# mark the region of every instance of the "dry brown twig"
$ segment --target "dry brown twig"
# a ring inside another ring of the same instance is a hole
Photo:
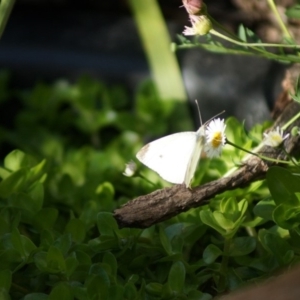
[[[210,199],[219,194],[225,191],[234,189],[246,186],[255,181],[264,178],[269,166],[275,164],[268,161],[264,161],[258,157],[253,155],[243,162],[240,168],[234,172],[231,176],[222,178],[188,190],[184,185],[174,185],[173,187],[157,190],[147,195],[140,196],[130,201],[120,208],[115,210],[114,216],[118,223],[119,227],[126,227],[145,228],[175,216],[182,212],[189,210],[191,208],[198,207],[205,204]],[[283,125],[293,116],[300,111],[300,105],[295,102],[290,102],[275,123],[274,127]],[[267,157],[283,160],[286,159],[286,154],[281,150],[263,146],[260,151]],[[299,147],[299,137],[289,137],[285,142],[285,148],[288,153],[294,153]],[[295,125],[300,126],[298,119],[288,130]]]

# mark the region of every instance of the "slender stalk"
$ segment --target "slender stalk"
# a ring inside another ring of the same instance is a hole
[[[152,74],[154,81],[160,97],[163,100],[173,100],[186,101],[187,97],[184,86],[179,66],[176,57],[170,48],[171,40],[163,17],[156,0],[129,0],[128,2],[132,10],[139,32]]]
[[[286,129],[294,122],[300,117],[300,112],[297,114],[286,123],[282,126],[283,131],[284,130]]]
[[[147,182],[151,185],[156,186],[156,184],[151,181],[144,176],[139,172],[138,173],[136,176],[136,177],[140,177],[141,178]]]
[[[1,0],[0,3],[0,38],[1,38],[5,28],[7,22],[14,4],[15,2],[15,0]]]
[[[218,290],[220,291],[224,291],[226,287],[226,276],[228,265],[229,259],[229,255],[228,255],[230,247],[231,241],[233,239],[229,238],[225,238],[222,260],[220,270],[220,278],[218,286]]]
[[[264,58],[269,59],[277,60],[281,62],[285,62],[292,63],[290,62],[298,63],[300,62],[300,58],[298,56],[288,55],[283,56],[268,52],[261,50],[263,49],[258,49],[258,47],[254,48],[251,49],[260,53],[250,52],[249,50],[233,49],[227,48],[223,46],[221,47],[216,46],[209,44],[182,44],[184,45],[179,45],[173,46],[173,50],[180,49],[186,49],[198,47],[211,51],[211,52],[229,54],[237,54],[251,56],[259,56]]]
[[[251,43],[241,42],[230,38],[218,32],[213,29],[212,28],[209,32],[209,33],[219,37],[230,42],[241,46],[248,47],[271,47],[290,48],[299,48],[300,50],[300,45],[296,45],[280,44],[261,43]]]
[[[252,152],[241,147],[233,143],[228,140],[226,140],[226,144],[228,144],[238,149],[250,154],[258,157],[264,160],[270,161],[272,162],[286,164],[290,164],[290,162],[289,161],[285,161],[277,159],[273,159],[269,157],[264,156],[254,152]]]
[[[257,238],[257,233],[256,229],[252,227],[246,226],[245,229],[247,232],[249,236]]]
[[[286,27],[281,17],[275,4],[273,0],[267,0],[267,1],[277,20],[278,24],[281,28],[282,31],[285,36],[291,39],[293,39],[293,38]]]

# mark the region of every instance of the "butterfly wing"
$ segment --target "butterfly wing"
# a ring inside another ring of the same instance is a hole
[[[201,156],[202,151],[206,141],[205,136],[205,127],[203,126],[202,125],[196,133],[196,143],[192,153],[189,160],[184,180],[186,187],[190,187],[191,182],[193,178],[199,161]]]
[[[184,183],[187,171],[189,167],[193,155],[198,155],[197,163],[201,153],[194,154],[197,143],[197,132],[181,132],[183,133],[178,133],[167,136],[154,141],[146,145],[137,153],[136,157],[144,164],[151,169],[155,171],[164,179],[169,182],[179,184]],[[194,174],[192,174],[192,178]]]

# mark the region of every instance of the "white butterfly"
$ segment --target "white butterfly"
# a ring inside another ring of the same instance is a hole
[[[205,134],[205,124],[199,128],[197,132],[184,132],[172,134],[153,141],[146,145],[137,153],[136,157],[144,164],[151,169],[157,172],[162,178],[171,183],[180,184],[184,183],[187,188],[190,187],[195,171],[206,141]]]

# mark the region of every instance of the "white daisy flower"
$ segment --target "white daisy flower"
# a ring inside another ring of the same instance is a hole
[[[284,135],[283,131],[278,125],[276,129],[277,130],[273,130],[267,133],[264,133],[264,139],[263,143],[268,146],[273,147],[278,147],[285,139],[289,137],[289,133],[288,133]]]
[[[224,123],[224,119],[217,118],[217,119],[212,120],[208,125],[206,129],[206,144],[204,150],[206,153],[208,157],[215,157],[220,156],[222,149],[225,144],[226,140],[225,130],[226,126]]]
[[[183,32],[184,35],[204,35],[208,33],[212,28],[212,24],[210,20],[207,16],[203,15],[199,16],[193,15],[189,15],[192,26],[193,27],[189,27],[185,26],[185,30]]]
[[[130,161],[126,164],[125,165],[125,171],[123,173],[124,176],[131,177],[135,174],[137,167],[135,162],[131,160],[132,161]]]

